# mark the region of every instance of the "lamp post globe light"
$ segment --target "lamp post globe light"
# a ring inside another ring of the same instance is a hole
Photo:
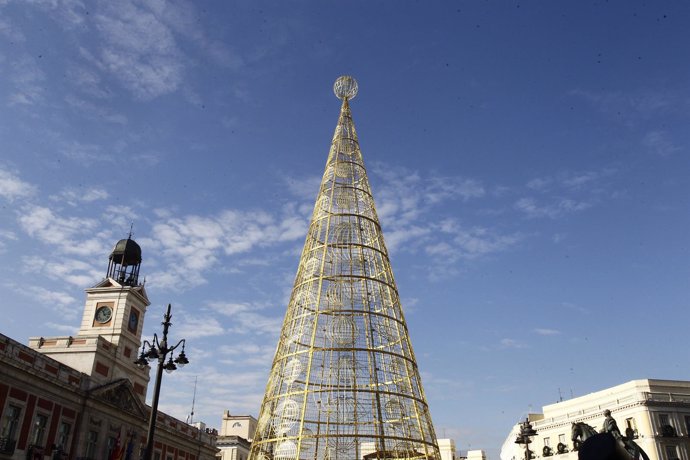
[[[149,365],[150,362],[156,361],[158,362],[147,437],[146,449],[143,458],[145,460],[152,460],[154,447],[154,439],[163,369],[168,373],[171,373],[179,367],[181,368],[189,363],[184,351],[185,343],[185,339],[182,339],[173,346],[168,346],[168,331],[171,324],[171,305],[168,304],[167,311],[164,316],[163,327],[163,333],[160,340],[155,332],[151,342],[144,340],[141,353],[138,359],[134,362],[138,367],[142,369]],[[182,346],[181,353],[173,360],[173,351],[179,347]],[[166,357],[169,358],[166,364]]]
[[[530,438],[537,435],[537,431],[533,428],[528,419],[524,419],[526,420],[520,424],[520,432],[517,437],[515,443],[518,444],[524,444],[525,448],[525,460],[530,460],[533,458],[532,453],[529,448],[529,444],[532,442]]]

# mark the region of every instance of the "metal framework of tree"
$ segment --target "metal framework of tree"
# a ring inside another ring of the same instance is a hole
[[[264,397],[249,460],[440,459],[439,450],[382,233],[352,119],[349,102],[357,93],[357,83],[352,77],[342,76],[335,82],[334,91],[343,103],[313,213]]]

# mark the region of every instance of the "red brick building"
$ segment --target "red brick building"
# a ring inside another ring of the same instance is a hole
[[[137,460],[145,446],[150,409],[145,403],[150,368],[139,369],[134,363],[140,346],[144,316],[149,303],[144,286],[137,283],[142,250],[129,238],[117,243],[110,257],[106,279],[88,289],[81,326],[77,336],[43,338],[31,338],[28,347],[0,333],[0,459],[20,459]],[[218,450],[215,446],[217,432],[200,426],[191,426],[159,411],[157,420],[154,450],[154,460],[213,460]]]

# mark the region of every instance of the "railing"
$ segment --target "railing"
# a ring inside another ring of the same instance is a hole
[[[43,446],[31,444],[27,450],[27,460],[42,460],[45,454],[45,450]]]
[[[690,394],[684,393],[666,393],[650,392],[646,392],[645,395],[647,401],[660,402],[679,402],[686,403],[690,402]]]
[[[0,438],[0,453],[5,454],[13,454],[15,449],[16,444],[16,440],[11,440],[6,437],[2,437],[4,438]]]

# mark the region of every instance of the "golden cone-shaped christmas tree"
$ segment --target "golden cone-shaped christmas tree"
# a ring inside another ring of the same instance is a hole
[[[352,77],[344,76],[335,81],[334,91],[342,101],[342,107],[309,228],[262,405],[249,460],[440,459],[436,438],[380,226],[348,103],[357,94],[357,83]]]

